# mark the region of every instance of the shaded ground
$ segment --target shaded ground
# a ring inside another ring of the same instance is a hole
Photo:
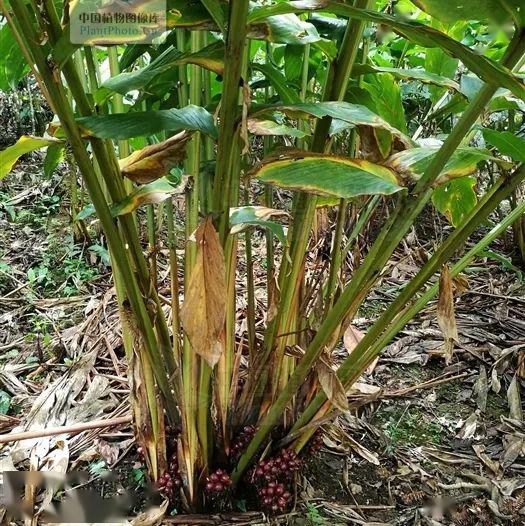
[[[460,339],[451,363],[447,366],[441,351],[443,339],[436,322],[435,303],[431,304],[384,353],[371,375],[365,375],[350,396],[353,410],[325,429],[324,445],[318,457],[309,462],[297,485],[296,510],[274,522],[311,525],[334,524],[454,524],[460,526],[524,523],[525,489],[525,428],[522,398],[525,373],[525,287],[522,276],[512,265],[501,240],[490,248],[501,257],[486,255],[466,271],[456,309]],[[114,297],[108,282],[107,256],[99,240],[96,224],[88,224],[90,236],[84,243],[75,241],[68,225],[68,206],[61,176],[43,182],[39,174],[41,159],[33,156],[0,190],[0,430],[3,434],[22,424],[42,422],[49,426],[127,414],[127,382]],[[142,495],[144,469],[136,455],[130,428],[85,432],[60,443],[60,437],[39,441],[37,459],[49,469],[87,469],[94,486],[101,495],[115,495],[124,488]],[[434,226],[424,222],[391,261],[391,271],[370,296],[354,324],[364,332],[408,278],[416,272],[430,248],[425,230]],[[33,444],[20,443],[0,449],[0,459],[26,460]],[[239,511],[245,506],[239,502],[234,523],[264,524],[265,519]],[[105,482],[101,477],[108,468],[116,471],[117,481]],[[198,524],[220,523],[221,517],[202,518]],[[256,271],[263,272],[262,261],[256,261]],[[162,255],[159,270],[164,275]],[[338,350],[341,359],[347,351]]]

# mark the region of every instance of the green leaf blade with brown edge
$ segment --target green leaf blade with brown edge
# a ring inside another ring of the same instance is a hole
[[[169,173],[170,169],[177,164],[182,162],[186,157],[186,145],[192,134],[187,132],[181,132],[160,143],[154,144],[134,152],[129,156],[119,161],[119,165],[122,175],[137,183],[145,184],[155,180]]]
[[[111,208],[112,216],[118,216],[128,214],[140,207],[146,204],[154,204],[159,203],[169,198],[173,195],[182,193],[185,189],[188,181],[188,176],[183,176],[178,182],[169,177],[163,177],[143,186],[138,187],[119,203],[114,204]]]
[[[445,216],[454,227],[458,227],[477,204],[477,196],[474,188],[476,184],[476,178],[468,176],[452,180],[436,188],[432,196],[432,201],[437,210]]]
[[[139,112],[134,112],[78,118],[77,121],[81,128],[82,132],[88,136],[93,136],[105,139],[123,140],[135,137],[153,135],[162,131],[176,132],[183,130],[199,131],[206,134],[215,139],[217,138],[217,130],[212,115],[201,106],[189,105],[179,109],[175,109]]]
[[[309,134],[297,128],[278,123],[272,120],[264,119],[259,119],[249,118],[247,122],[247,128],[250,133],[260,136],[286,136],[299,138],[303,138]]]
[[[421,177],[440,148],[434,147],[422,147],[407,150],[394,154],[386,161],[385,165],[397,172],[405,179],[416,181]],[[478,163],[482,161],[491,160],[501,162],[500,160],[492,156],[489,151],[484,149],[471,147],[462,147],[457,149],[447,162],[435,184],[441,184],[451,179],[465,176],[476,172]]]
[[[502,155],[508,156],[515,161],[525,162],[525,139],[522,138],[508,131],[500,131],[484,128],[482,131],[485,141],[496,147]]]
[[[303,103],[267,106],[256,108],[252,116],[278,111],[282,112],[294,118],[309,118],[313,117],[317,118],[330,117],[335,120],[344,122],[352,126],[370,127],[376,129],[382,129],[391,133],[397,141],[398,145],[398,150],[415,147],[417,145],[409,137],[391,125],[378,115],[363,105],[336,101],[326,101],[328,102],[310,103]]]
[[[301,152],[292,157],[288,157],[263,163],[260,167],[253,171],[251,175],[264,183],[291,190],[308,192],[317,195],[344,198],[350,198],[362,195],[370,195],[374,194],[389,195],[399,192],[403,189],[398,183],[393,171],[382,166],[364,160],[318,155],[309,155]]]
[[[2,180],[12,169],[20,157],[33,151],[46,147],[54,146],[63,144],[64,142],[56,139],[37,137],[24,135],[13,145],[8,147],[0,152],[0,180]]]
[[[195,234],[197,245],[196,261],[192,270],[180,315],[183,328],[190,342],[192,349],[198,354],[213,368],[219,360],[222,353],[222,346],[218,339],[224,327],[226,312],[226,277],[224,253],[217,233],[213,225],[212,218],[208,217],[198,228]]]
[[[427,84],[432,84],[452,90],[456,91],[460,91],[460,85],[455,81],[450,78],[430,72],[422,68],[405,68],[383,67],[367,64],[355,64],[352,70],[352,74],[355,76],[370,74],[390,73],[395,77],[401,79],[417,80]]]

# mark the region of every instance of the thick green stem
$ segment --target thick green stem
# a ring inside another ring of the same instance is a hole
[[[298,292],[300,284],[299,276],[302,272],[303,264],[317,204],[317,197],[313,195],[302,194],[297,197],[293,215],[292,235],[289,252],[291,263],[284,257],[281,263],[279,282],[281,290],[281,299],[275,322],[269,325],[265,339],[265,355],[268,357],[276,344],[272,376],[275,380],[272,385],[272,393],[274,397],[277,393],[279,373],[284,357],[285,346],[283,338],[279,341],[275,340],[279,334],[290,332],[292,311],[291,306]],[[324,93],[324,100],[338,101],[344,98],[352,69],[357,55],[365,23],[359,20],[351,19],[347,25],[345,35],[337,58],[332,65],[328,76],[329,80]],[[332,118],[326,117],[317,121],[312,144],[312,151],[317,152],[328,151],[330,147],[329,140],[329,132]],[[362,8],[367,8],[371,0],[355,0],[355,7]]]
[[[421,300],[428,297],[429,291],[412,307],[407,308],[403,316],[403,309],[426,283],[453,255],[463,244],[477,227],[481,224],[503,199],[506,199],[525,178],[525,166],[521,166],[510,179],[501,178],[477,206],[467,219],[464,224],[452,233],[420,270],[368,331],[349,357],[343,363],[338,370],[338,375],[343,385],[348,386],[352,384],[367,366],[384,347],[411,318],[407,318],[408,313],[413,317],[424,305]],[[308,407],[294,425],[293,432],[299,429],[308,423],[322,406],[327,398],[320,392],[315,399]],[[305,433],[308,437],[312,435],[315,429],[310,429]],[[393,322],[393,327],[388,326]],[[304,438],[301,443],[305,442]]]
[[[56,80],[55,73],[50,67],[38,43],[38,35],[30,22],[31,18],[24,3],[18,0],[11,2],[11,6],[26,38],[30,52],[46,86],[64,130],[72,148],[76,160],[97,213],[102,225],[111,250],[122,274],[123,280],[127,284],[126,293],[139,329],[144,339],[144,345],[150,357],[157,381],[168,403],[168,409],[172,417],[176,420],[176,406],[173,394],[168,384],[167,377],[158,354],[158,348],[153,328],[136,279],[128,260],[127,251],[121,238],[94,172],[92,163],[86,150],[62,84]],[[2,1],[2,10],[6,9]]]
[[[152,300],[148,304],[148,311],[154,323],[164,363],[170,377],[175,373],[176,367],[173,355],[171,351],[171,342],[165,318],[162,314],[162,307],[156,291],[151,289],[150,285],[149,272],[132,215],[127,214],[119,217],[119,222],[126,240],[132,260],[135,266],[142,294]],[[90,138],[92,148],[109,193],[113,202],[121,202],[127,194],[115,154],[112,142],[108,141],[104,142],[96,138]],[[83,116],[90,116],[94,113],[83,87],[77,71],[72,61],[68,60],[64,65],[62,70],[77,106],[79,113]],[[53,2],[49,0],[44,0],[45,7],[49,22],[48,30],[52,41],[56,44],[62,35],[62,29]]]
[[[243,81],[241,77],[245,55],[244,51],[246,42],[247,20],[249,4],[248,0],[231,0],[230,5],[230,16],[225,50],[226,56],[220,114],[220,122],[214,185],[214,208],[219,214],[219,232],[221,240],[224,246],[228,233],[229,227],[229,209],[232,205],[232,192],[234,188],[234,179],[231,171],[233,156],[237,142],[236,138],[238,113],[239,87]]]
[[[246,451],[242,456],[232,478],[236,482],[264,440],[271,427],[280,416],[291,399],[322,352],[324,347],[343,321],[357,306],[357,302],[364,297],[367,289],[366,284],[370,288],[394,250],[432,194],[432,185],[451,156],[497,89],[495,85],[484,85],[476,97],[467,108],[417,184],[412,195],[401,198],[394,212],[352,280],[325,319],[290,379],[289,383],[271,407]],[[511,67],[521,58],[525,47],[525,31],[516,34],[510,45],[503,62],[506,66]]]

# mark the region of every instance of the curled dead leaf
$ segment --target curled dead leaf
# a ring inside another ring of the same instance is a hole
[[[507,391],[507,396],[509,407],[509,414],[510,418],[521,421],[523,420],[523,413],[520,392],[520,388],[518,384],[516,374],[512,380]]]
[[[183,131],[162,142],[148,146],[131,154],[131,155],[119,161],[119,165],[122,175],[130,179],[135,182],[143,184],[153,181],[167,174],[174,165],[184,160],[186,156],[186,147],[188,140],[192,137],[192,132]]]
[[[323,359],[320,359],[316,367],[317,375],[322,388],[329,401],[338,409],[342,411],[348,410],[348,402],[345,390],[336,373]]]
[[[454,345],[455,342],[459,341],[455,315],[453,287],[449,267],[444,265],[439,282],[439,296],[437,308],[437,320],[445,338],[444,348],[446,363],[449,364],[452,360]]]
[[[198,245],[196,261],[192,271],[181,312],[182,325],[194,350],[207,361],[210,367],[214,367],[218,361],[222,352],[222,346],[219,342],[219,337],[224,324],[226,311],[226,300],[225,263],[223,251],[218,235],[213,225],[211,217],[208,217],[198,228],[195,234],[195,238]]]
[[[350,355],[357,345],[364,337],[364,333],[352,325],[350,324],[345,331],[343,337],[343,341],[345,348]],[[372,374],[378,362],[379,357],[376,357],[371,363],[366,370],[366,374]]]
[[[150,509],[140,514],[129,523],[132,526],[156,526],[162,523],[162,520],[165,516],[168,505],[168,501],[166,500],[158,507],[150,508]]]

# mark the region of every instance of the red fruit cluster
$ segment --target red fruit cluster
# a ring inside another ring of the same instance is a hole
[[[168,464],[168,471],[161,475],[157,482],[157,486],[160,493],[172,503],[176,498],[178,493],[176,490],[182,486],[182,480],[180,474],[177,455],[175,453],[171,455]]]
[[[272,513],[284,512],[291,499],[291,494],[287,491],[282,483],[270,482],[258,491],[261,504],[264,509]]]
[[[256,431],[256,426],[245,426],[239,434],[235,438],[231,447],[230,452],[230,457],[235,460],[245,451],[247,447],[254,435]]]
[[[165,430],[166,440],[166,447],[169,454],[177,451],[177,441],[182,430],[178,427],[172,426],[167,426]]]
[[[306,457],[316,454],[320,450],[323,445],[323,437],[322,432],[318,430],[312,437],[308,443],[306,451]]]
[[[226,471],[222,469],[218,469],[209,475],[206,480],[206,490],[209,494],[214,496],[218,496],[226,492],[229,487],[233,483],[230,477]]]
[[[284,478],[284,479],[291,478],[294,473],[300,468],[301,462],[295,451],[288,449],[283,449],[277,456],[260,462],[258,466],[255,468],[254,475],[256,479],[263,479],[269,482]]]

